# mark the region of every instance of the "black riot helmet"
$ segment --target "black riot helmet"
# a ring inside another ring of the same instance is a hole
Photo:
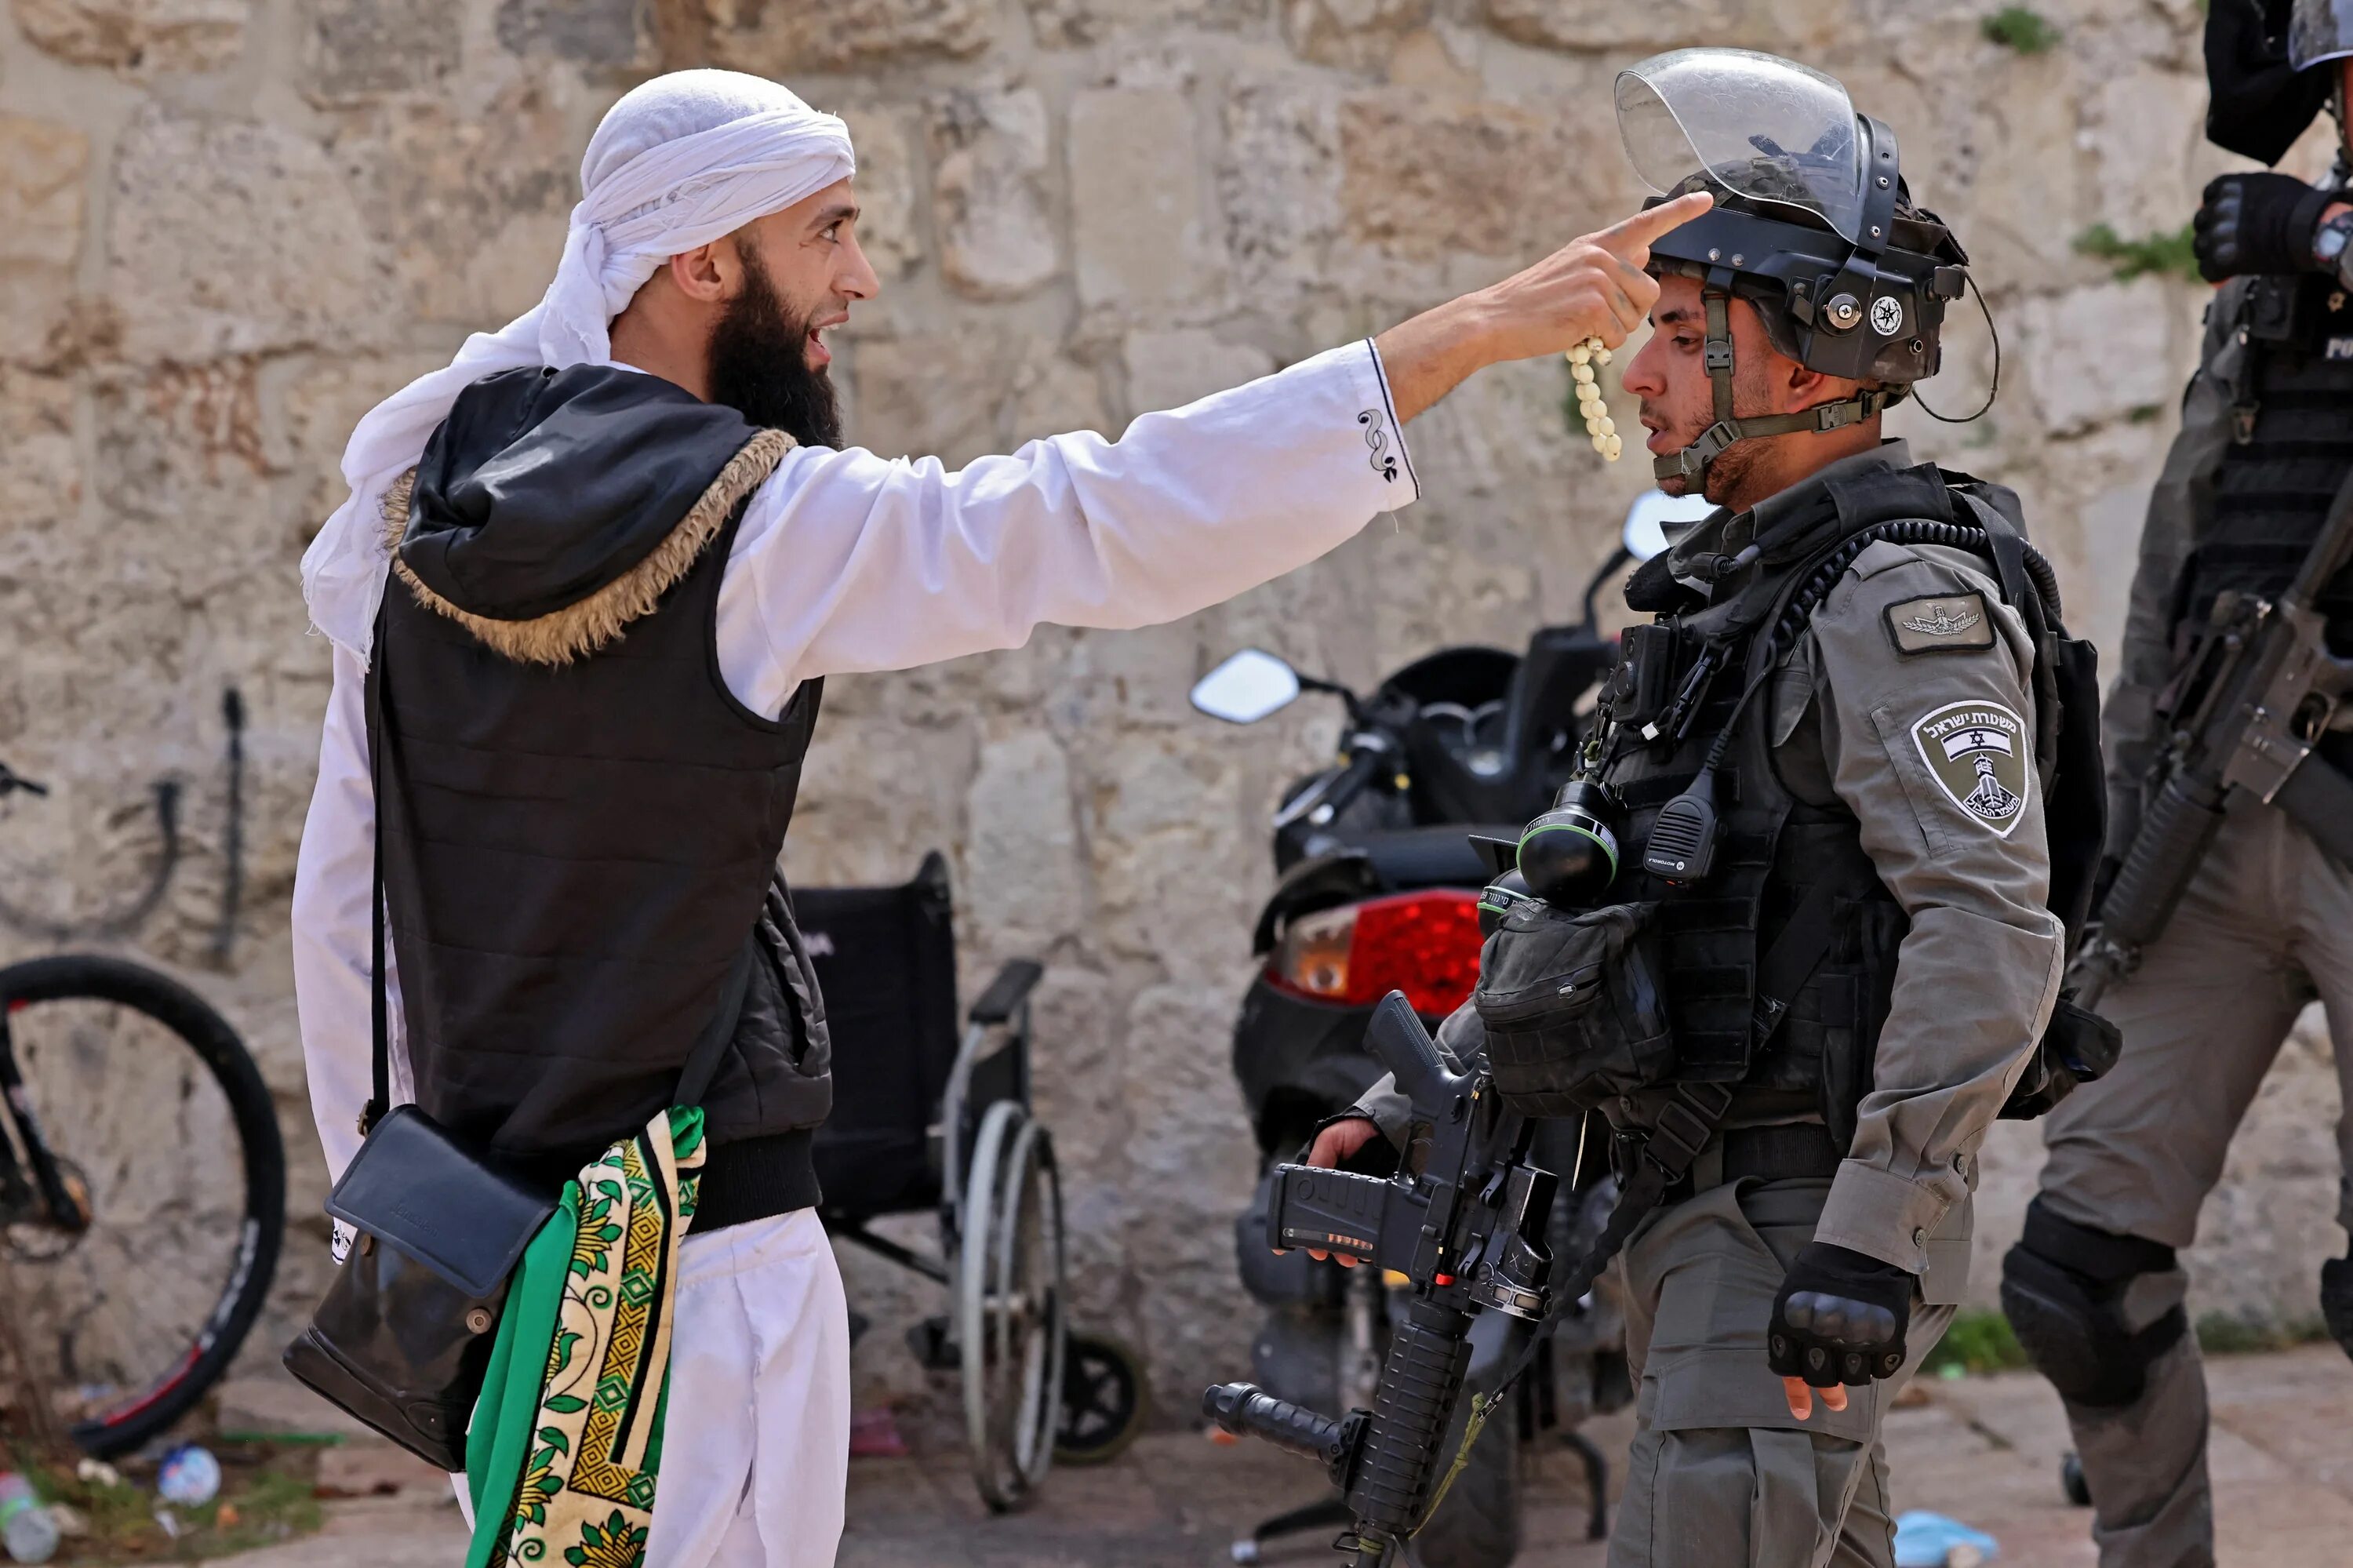
[[[1715,422],[1693,445],[1653,461],[1658,479],[1682,478],[1697,493],[1712,461],[1735,441],[1807,429],[1830,431],[1863,420],[1897,402],[1940,365],[1940,331],[1947,304],[1960,298],[1968,282],[1966,253],[1939,219],[1909,205],[1894,132],[1882,122],[1857,114],[1836,79],[1793,61],[1749,50],[1712,48],[1675,49],[1621,71],[1615,90],[1620,128],[1635,171],[1662,198],[1687,189],[1709,189],[1718,205],[1651,243],[1650,270],[1697,278],[1706,307],[1704,360],[1714,388]],[[1791,414],[1739,418],[1734,412],[1730,300],[1749,301],[1775,350],[1821,373],[1871,384],[1856,396]]]
[[[2213,144],[2270,164],[2275,164],[2332,99],[2337,73],[2315,69],[2353,53],[2353,5],[2347,0],[2211,0],[2202,45],[2211,93],[2205,132]]]

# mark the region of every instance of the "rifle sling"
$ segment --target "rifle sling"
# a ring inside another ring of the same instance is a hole
[[[2311,837],[2321,849],[2341,865],[2353,866],[2353,779],[2316,751],[2296,767],[2271,800]]]

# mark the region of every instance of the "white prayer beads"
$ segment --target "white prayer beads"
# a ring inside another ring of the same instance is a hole
[[[1596,379],[1596,367],[1610,364],[1611,354],[1599,337],[1592,337],[1568,350],[1566,356],[1570,366],[1574,388],[1593,449],[1609,461],[1616,461],[1622,453],[1623,440],[1617,432]]]

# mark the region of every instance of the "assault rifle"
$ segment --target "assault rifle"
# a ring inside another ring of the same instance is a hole
[[[1474,1314],[1491,1308],[1535,1322],[1546,1318],[1551,1255],[1543,1237],[1557,1179],[1525,1160],[1532,1130],[1525,1118],[1506,1111],[1483,1069],[1457,1072],[1442,1057],[1401,993],[1391,991],[1377,1008],[1366,1041],[1413,1106],[1411,1136],[1398,1174],[1388,1179],[1294,1164],[1277,1167],[1269,1201],[1270,1233],[1280,1246],[1328,1250],[1407,1277],[1409,1298],[1395,1320],[1373,1408],[1336,1419],[1280,1401],[1247,1383],[1214,1386],[1204,1394],[1204,1414],[1229,1432],[1254,1435],[1322,1463],[1356,1520],[1353,1545],[1358,1568],[1391,1568],[1402,1559],[1398,1549],[1435,1506],[1441,1444],[1472,1356],[1467,1335]]]
[[[2070,976],[2078,1003],[2090,1008],[2109,985],[2133,972],[2147,947],[2163,932],[2223,821],[2227,799],[2235,789],[2280,808],[2334,858],[2353,865],[2353,780],[2312,753],[2353,691],[2353,662],[2332,655],[2316,599],[2353,553],[2353,477],[2334,497],[2322,528],[2287,589],[2274,600],[2233,591],[2218,595],[2209,623],[2184,662],[2163,713],[2172,727],[2146,782],[2144,812],[2116,874],[2099,902]]]

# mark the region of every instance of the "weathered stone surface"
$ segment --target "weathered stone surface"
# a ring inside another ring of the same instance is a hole
[[[1483,16],[1492,27],[1514,41],[1575,51],[1652,51],[1691,45],[1736,46],[1764,48],[1809,61],[1867,20],[1851,0],[1666,0],[1639,6],[1594,6],[1578,0],[1486,0]]]
[[[1224,107],[1224,155],[1218,168],[1218,191],[1225,222],[1224,245],[1240,285],[1253,291],[1274,285],[1306,286],[1321,279],[1329,248],[1341,225],[1342,164],[1337,98],[1318,78],[1287,77],[1246,79],[1229,95]]]
[[[923,254],[923,241],[917,228],[915,183],[921,160],[916,143],[902,114],[883,107],[846,107],[837,110],[849,128],[858,164],[854,183],[860,209],[857,228],[860,247],[884,280],[904,275]]]
[[[429,352],[379,357],[331,356],[311,364],[284,388],[281,441],[266,448],[270,465],[298,476],[297,497],[280,546],[305,547],[328,515],[343,502],[349,491],[339,469],[343,450],[361,416],[414,378],[448,364],[447,353]]]
[[[1089,376],[1017,334],[973,330],[860,340],[855,346],[849,428],[854,440],[887,456],[935,456],[954,467],[987,453],[1009,450],[1021,440],[1102,424],[1101,400]]]
[[[109,67],[142,73],[199,71],[227,65],[242,51],[252,0],[14,0],[16,19],[30,40],[50,53],[75,64]]]
[[[2144,70],[2111,78],[2100,83],[2086,136],[2098,165],[2099,217],[2122,236],[2137,237],[2178,229],[2186,217],[2195,198],[2184,186],[2180,173],[2202,139],[2206,97],[2201,81],[2179,72]]]
[[[2038,404],[2047,428],[2057,434],[2082,430],[2102,420],[2125,417],[2138,408],[2153,409],[2177,397],[2179,383],[2169,356],[2172,313],[2165,283],[2147,276],[2129,282],[2114,282],[2033,300],[2023,313],[2024,350]]]
[[[1263,0],[1026,0],[1032,33],[1040,46],[1050,48],[1076,48],[1129,37],[1166,34],[1188,26],[1229,30],[1264,13]]]
[[[1362,69],[1386,63],[1401,36],[1425,23],[1431,14],[1431,0],[1285,0],[1281,9],[1285,37],[1296,53],[1307,60]]]
[[[1208,294],[1207,259],[1201,227],[1201,194],[1193,158],[1170,156],[1173,149],[1191,149],[1196,132],[1190,106],[1181,93],[1166,89],[1112,90],[1082,92],[1071,106],[1068,136],[1077,283],[1083,302],[1147,310]]]
[[[999,949],[1045,949],[1060,933],[1083,928],[1085,899],[1067,758],[1052,735],[1027,727],[984,745],[967,800],[967,819],[975,825],[964,857],[967,892],[965,903],[974,927],[990,932],[990,943]]]
[[[61,378],[0,370],[0,449],[8,454],[0,466],[0,514],[9,519],[9,533],[20,547],[33,531],[55,529],[79,513],[82,493],[81,464],[75,440],[75,402],[72,383]],[[0,551],[0,591],[26,586],[21,576],[27,560],[21,548]]]
[[[459,0],[308,0],[304,9],[308,30],[306,44],[311,90],[315,96],[330,101],[430,87],[457,67],[459,54],[460,14]]]
[[[935,167],[934,196],[943,274],[959,291],[977,299],[1009,299],[1028,292],[1057,274],[1059,259],[1044,182],[1049,160],[1045,101],[1032,89],[958,92],[934,105],[931,132]]]
[[[1227,1301],[1244,1301],[1236,1274],[1232,1222],[1255,1186],[1256,1150],[1246,1125],[1239,1117],[1203,1118],[1196,1107],[1233,1092],[1226,1064],[1233,1018],[1222,1000],[1196,986],[1164,985],[1142,991],[1129,1011],[1121,1053],[1133,1130],[1123,1150],[1128,1166],[1104,1216],[1124,1234],[1154,1233],[1153,1247],[1169,1267]],[[1200,1397],[1191,1368],[1245,1368],[1258,1314],[1248,1310],[1205,1311],[1174,1295],[1154,1292],[1136,1304],[1137,1327],[1161,1408],[1193,1408]]]
[[[222,355],[369,341],[382,333],[389,313],[385,274],[353,191],[317,143],[293,131],[262,122],[213,119],[145,109],[123,132],[113,174],[108,251],[110,291],[123,321],[123,352],[137,359],[199,359]]]
[[[578,155],[562,104],[552,89],[526,75],[476,113],[437,103],[403,103],[387,109],[380,143],[355,145],[353,160],[368,172],[367,230],[384,239],[394,277],[415,317],[491,329],[539,302],[561,257],[569,211],[576,200]]]
[[[1623,180],[1614,176],[1623,158],[1604,164],[1570,119],[1512,104],[1472,102],[1408,90],[1385,90],[1351,97],[1340,105],[1338,134],[1345,163],[1342,201],[1349,238],[1402,259],[1426,264],[1457,249],[1493,257],[1540,255],[1600,217],[1606,196]]]
[[[865,69],[900,60],[971,57],[987,48],[1004,27],[997,0],[826,0],[819,4],[794,4],[782,0],[656,0],[665,9],[678,14],[672,22],[700,36],[709,52],[708,63],[771,75]]]
[[[1124,351],[1128,378],[1129,407],[1132,413],[1176,408],[1208,394],[1253,379],[1275,369],[1272,355],[1254,345],[1227,342],[1206,331],[1187,330],[1174,332],[1140,332],[1127,335]]]
[[[67,330],[73,290],[73,272],[82,241],[90,150],[88,136],[69,126],[23,116],[0,115],[0,318],[9,328],[0,338],[0,356],[42,364],[56,356]]]
[[[644,53],[649,33],[646,0],[501,0],[496,17],[496,35],[503,47],[525,57],[548,56],[596,67],[620,67],[637,63]]]
[[[19,115],[0,115],[0,262],[70,266],[79,255],[85,207],[84,186],[90,159],[89,137],[70,126]]]

